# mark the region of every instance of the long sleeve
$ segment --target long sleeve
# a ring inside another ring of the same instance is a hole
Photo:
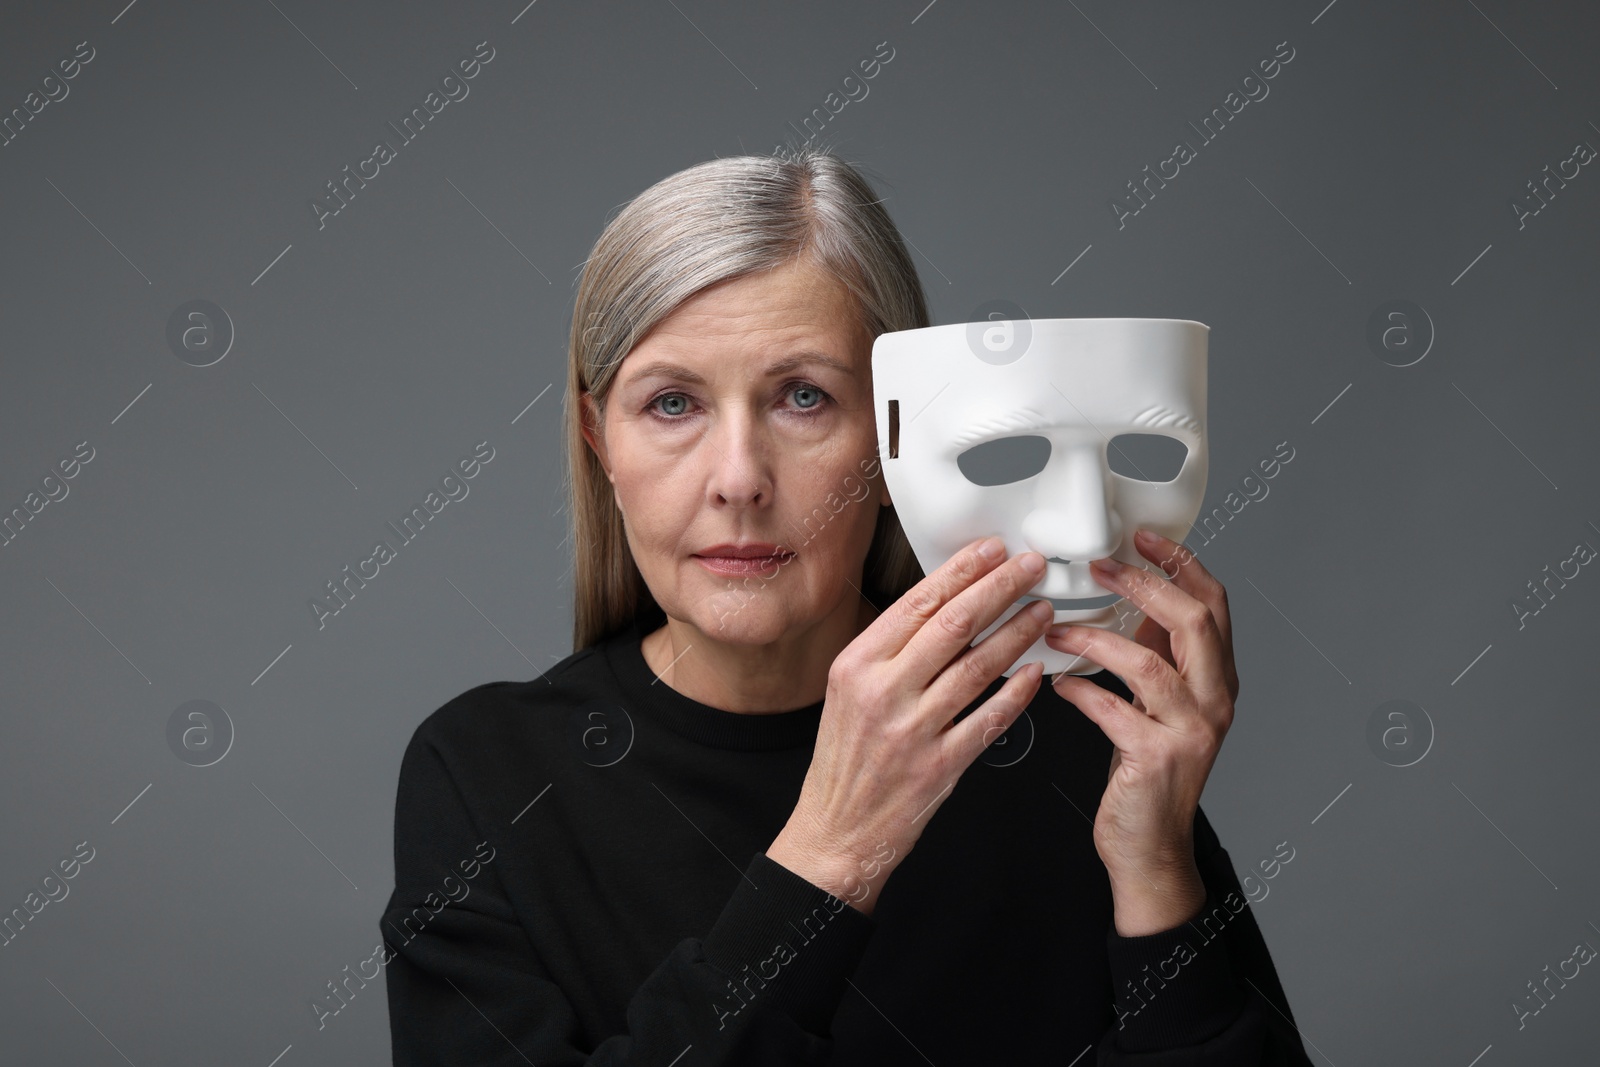
[[[392,955],[386,970],[393,1062],[397,1067],[649,1064],[664,1067],[692,1047],[694,1064],[822,1064],[832,1054],[831,1018],[876,926],[875,921],[763,855],[755,853],[722,911],[704,935],[684,937],[639,986],[625,1007],[626,1031],[586,1037],[558,976],[548,972],[513,906],[494,862],[496,841],[478,825],[439,752],[418,729],[403,758],[395,809],[395,888],[379,926]]]
[[[1196,862],[1207,890],[1205,903],[1196,918],[1168,931],[1126,938],[1109,929],[1107,940],[1117,1020],[1097,1046],[1098,1067],[1301,1067],[1310,1065],[1270,955],[1229,858],[1201,809],[1197,809],[1194,831]]]

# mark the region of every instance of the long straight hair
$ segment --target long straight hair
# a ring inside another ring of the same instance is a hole
[[[597,643],[635,622],[661,613],[632,556],[612,488],[598,457],[582,437],[582,395],[588,392],[602,412],[622,360],[649,331],[687,298],[715,283],[780,267],[805,257],[838,280],[853,294],[867,335],[929,326],[923,287],[904,242],[870,185],[856,168],[825,149],[808,147],[769,155],[745,155],[702,162],[660,180],[623,206],[598,237],[580,278],[571,325],[564,417],[571,544],[574,552],[574,652]],[[864,568],[864,593],[880,611],[924,576],[892,506],[880,509]]]

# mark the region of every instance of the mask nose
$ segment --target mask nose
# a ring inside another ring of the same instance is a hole
[[[1022,536],[1029,547],[1054,561],[1068,562],[1085,569],[1091,559],[1109,556],[1120,545],[1123,533],[1122,524],[1110,507],[1108,475],[1100,449],[1086,445],[1066,448],[1057,447],[1038,478],[1033,499],[1033,507],[1022,523]]]

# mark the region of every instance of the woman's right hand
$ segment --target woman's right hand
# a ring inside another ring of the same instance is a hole
[[[973,647],[970,642],[1042,578],[1045,558],[1031,551],[1006,560],[1002,539],[991,537],[969,544],[902,596],[838,654],[831,667],[815,750],[793,815],[766,853],[770,858],[869,915],[884,882],[915,845],[930,817],[978,755],[1019,717],[1038,690],[1043,667],[1034,662],[1019,668],[995,694],[956,725],[951,721],[1041,636],[1054,617],[1048,601],[1035,601]]]

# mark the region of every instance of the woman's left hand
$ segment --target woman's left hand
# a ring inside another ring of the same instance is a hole
[[[1131,704],[1084,677],[1060,674],[1053,687],[1099,726],[1114,745],[1106,788],[1094,822],[1095,847],[1111,876],[1119,933],[1151,933],[1168,929],[1197,913],[1206,896],[1193,855],[1193,822],[1203,788],[1232,720],[1238,687],[1226,590],[1184,545],[1142,530],[1134,543],[1141,555],[1161,567],[1170,580],[1111,559],[1108,572],[1097,559],[1091,566],[1100,585],[1129,599],[1146,614],[1133,639],[1099,628],[1061,624],[1046,633],[1049,646],[1085,658],[1119,675],[1136,698]]]

